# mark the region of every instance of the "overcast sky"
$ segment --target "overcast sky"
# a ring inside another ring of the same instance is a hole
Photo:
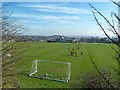
[[[16,18],[21,23],[26,26],[28,31],[23,34],[36,35],[42,35],[46,36],[51,35],[58,35],[77,36],[104,36],[104,34],[99,28],[94,20],[94,18],[91,12],[91,9],[87,2],[14,2],[8,7],[10,7],[9,10],[12,11],[13,11],[12,18]],[[117,13],[117,6],[110,2],[92,2],[90,3],[94,6],[99,10],[110,20],[111,16],[111,11],[113,11]],[[104,27],[106,28],[106,25],[102,18],[99,16],[97,16]],[[108,32],[108,33],[112,35],[112,34]]]

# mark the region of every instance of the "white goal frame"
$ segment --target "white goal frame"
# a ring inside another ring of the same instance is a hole
[[[71,74],[71,63],[67,62],[51,61],[45,60],[34,60],[32,64],[32,66],[30,71],[29,76],[38,77],[36,78],[41,78],[45,79],[58,81],[63,82],[68,82],[70,80]],[[43,63],[47,62],[45,63],[51,63],[62,64],[66,64],[68,66],[67,69],[67,74],[66,72],[67,79],[66,80],[56,79],[51,78],[47,77],[40,76],[36,76],[37,70],[38,72],[38,68],[37,63],[40,62],[45,62]],[[34,69],[34,70],[33,71],[33,69]]]

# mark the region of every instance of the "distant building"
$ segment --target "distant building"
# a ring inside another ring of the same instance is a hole
[[[68,37],[60,36],[55,36],[50,38],[46,41],[49,42],[65,42],[72,43],[73,42],[75,38]]]
[[[79,43],[80,41],[80,39],[76,38],[72,41],[75,43]]]
[[[65,37],[63,40],[63,42],[65,42],[72,43],[74,39],[74,38],[69,37]]]

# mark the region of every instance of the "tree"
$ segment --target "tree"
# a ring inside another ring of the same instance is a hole
[[[108,38],[118,47],[118,50],[116,50],[111,44],[111,47],[115,52],[117,55],[115,59],[117,61],[118,65],[118,69],[114,68],[116,67],[111,66],[111,67],[118,75],[118,82],[117,80],[118,85],[117,85],[119,89],[120,87],[120,77],[119,79],[120,75],[120,35],[115,27],[115,24],[114,17],[117,21],[118,25],[120,25],[120,15],[118,15],[114,12],[111,13],[111,17],[112,21],[111,23],[107,18],[107,17],[104,16],[100,11],[96,9],[93,5],[89,4],[92,9],[92,13],[97,24],[103,32],[107,37]],[[105,76],[104,75],[99,69],[92,58],[92,57],[89,51],[88,50],[89,54],[89,55],[91,59],[92,64],[93,64],[97,71],[99,73],[109,86],[109,87],[114,88],[116,87],[110,82],[110,79],[109,79]],[[108,27],[106,28],[102,25],[97,16],[97,15],[101,16],[105,21],[107,23]],[[118,40],[117,41],[110,37],[111,36],[107,33],[107,29],[108,30],[114,34],[117,38]],[[112,1],[114,4],[118,6],[118,8],[120,8],[120,4],[113,1]],[[120,14],[120,10],[119,13],[117,14]]]
[[[21,54],[25,51],[19,48],[23,47],[21,43],[17,43],[16,41],[22,38],[17,37],[22,33],[22,31],[26,29],[16,21],[18,20],[16,20],[12,19],[11,16],[13,13],[14,12],[9,11],[9,5],[13,3],[6,3],[2,5],[2,8],[0,8],[2,17],[0,17],[1,20],[0,21],[2,33],[1,39],[2,37],[1,43],[2,41],[2,45],[1,45],[2,47],[0,51],[1,53],[2,51],[2,85],[3,89],[4,87],[6,88],[8,84],[12,86],[10,87],[15,87],[15,88],[19,87],[17,80],[15,77],[15,76],[17,73],[17,69],[14,68],[16,63],[18,63],[21,59],[22,61],[22,56]]]

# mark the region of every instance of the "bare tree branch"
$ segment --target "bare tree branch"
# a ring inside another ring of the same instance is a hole
[[[95,10],[104,20],[108,23],[115,33],[120,40],[120,37],[114,26],[113,26],[105,16],[94,7],[90,4],[89,4],[91,8]],[[105,30],[101,29],[105,32],[103,33],[106,33]],[[101,26],[100,22],[98,25],[100,25],[100,28]],[[94,15],[94,17],[96,17],[95,14]],[[96,19],[98,21],[97,17]],[[107,37],[109,36],[107,35],[106,35]],[[94,13],[93,11],[91,12]],[[120,47],[119,44],[118,46]],[[102,28],[103,28],[103,27],[102,26]],[[109,38],[110,40],[110,37]]]
[[[118,52],[111,44],[110,46],[117,54]]]
[[[103,32],[104,32],[105,36],[107,36],[107,38],[111,40],[114,44],[118,46],[119,49],[120,47],[120,36],[117,31],[115,27],[115,22],[114,24],[113,16],[117,19],[119,24],[120,24],[120,19],[116,13],[112,12],[111,14],[112,24],[111,23],[104,15],[93,6],[90,4],[89,4],[92,9],[93,9],[92,12],[93,15],[96,22]],[[114,34],[116,37],[117,35],[118,41],[116,41],[109,36],[104,28],[96,16],[96,13],[102,17],[108,25],[107,31],[108,30]],[[118,55],[115,59],[117,60],[118,65],[119,67],[120,65],[120,56],[119,51],[118,51],[113,47],[110,45],[111,47],[116,53]],[[91,55],[90,58],[91,56],[91,62],[92,62],[94,66],[97,70],[100,75],[102,75],[97,67],[97,66],[92,59]],[[118,66],[118,70],[116,70],[113,66],[112,69],[116,72],[117,72],[118,75],[120,75],[120,71]],[[113,3],[119,7],[120,7],[120,5],[112,0],[111,0]],[[109,81],[105,81],[109,84],[110,84]],[[97,13],[94,12],[95,10],[96,12]],[[103,78],[106,80],[104,77]]]
[[[119,70],[116,70],[112,65],[111,67],[119,76],[120,74],[118,71]]]
[[[109,79],[108,81],[106,77],[104,77],[104,76],[99,70],[97,66],[93,60],[91,55],[88,49],[88,53],[90,57],[90,59],[92,63],[97,71],[102,77],[111,88],[114,88],[113,84],[112,86],[111,83],[109,81]]]
[[[106,32],[102,26],[99,22],[93,11],[92,12],[94,17],[97,23],[100,27],[101,29],[108,38],[115,44],[119,47],[120,47],[120,45],[116,42],[110,38],[110,37]]]
[[[111,0],[113,3],[119,7],[120,7],[120,5],[114,1],[112,0]]]

